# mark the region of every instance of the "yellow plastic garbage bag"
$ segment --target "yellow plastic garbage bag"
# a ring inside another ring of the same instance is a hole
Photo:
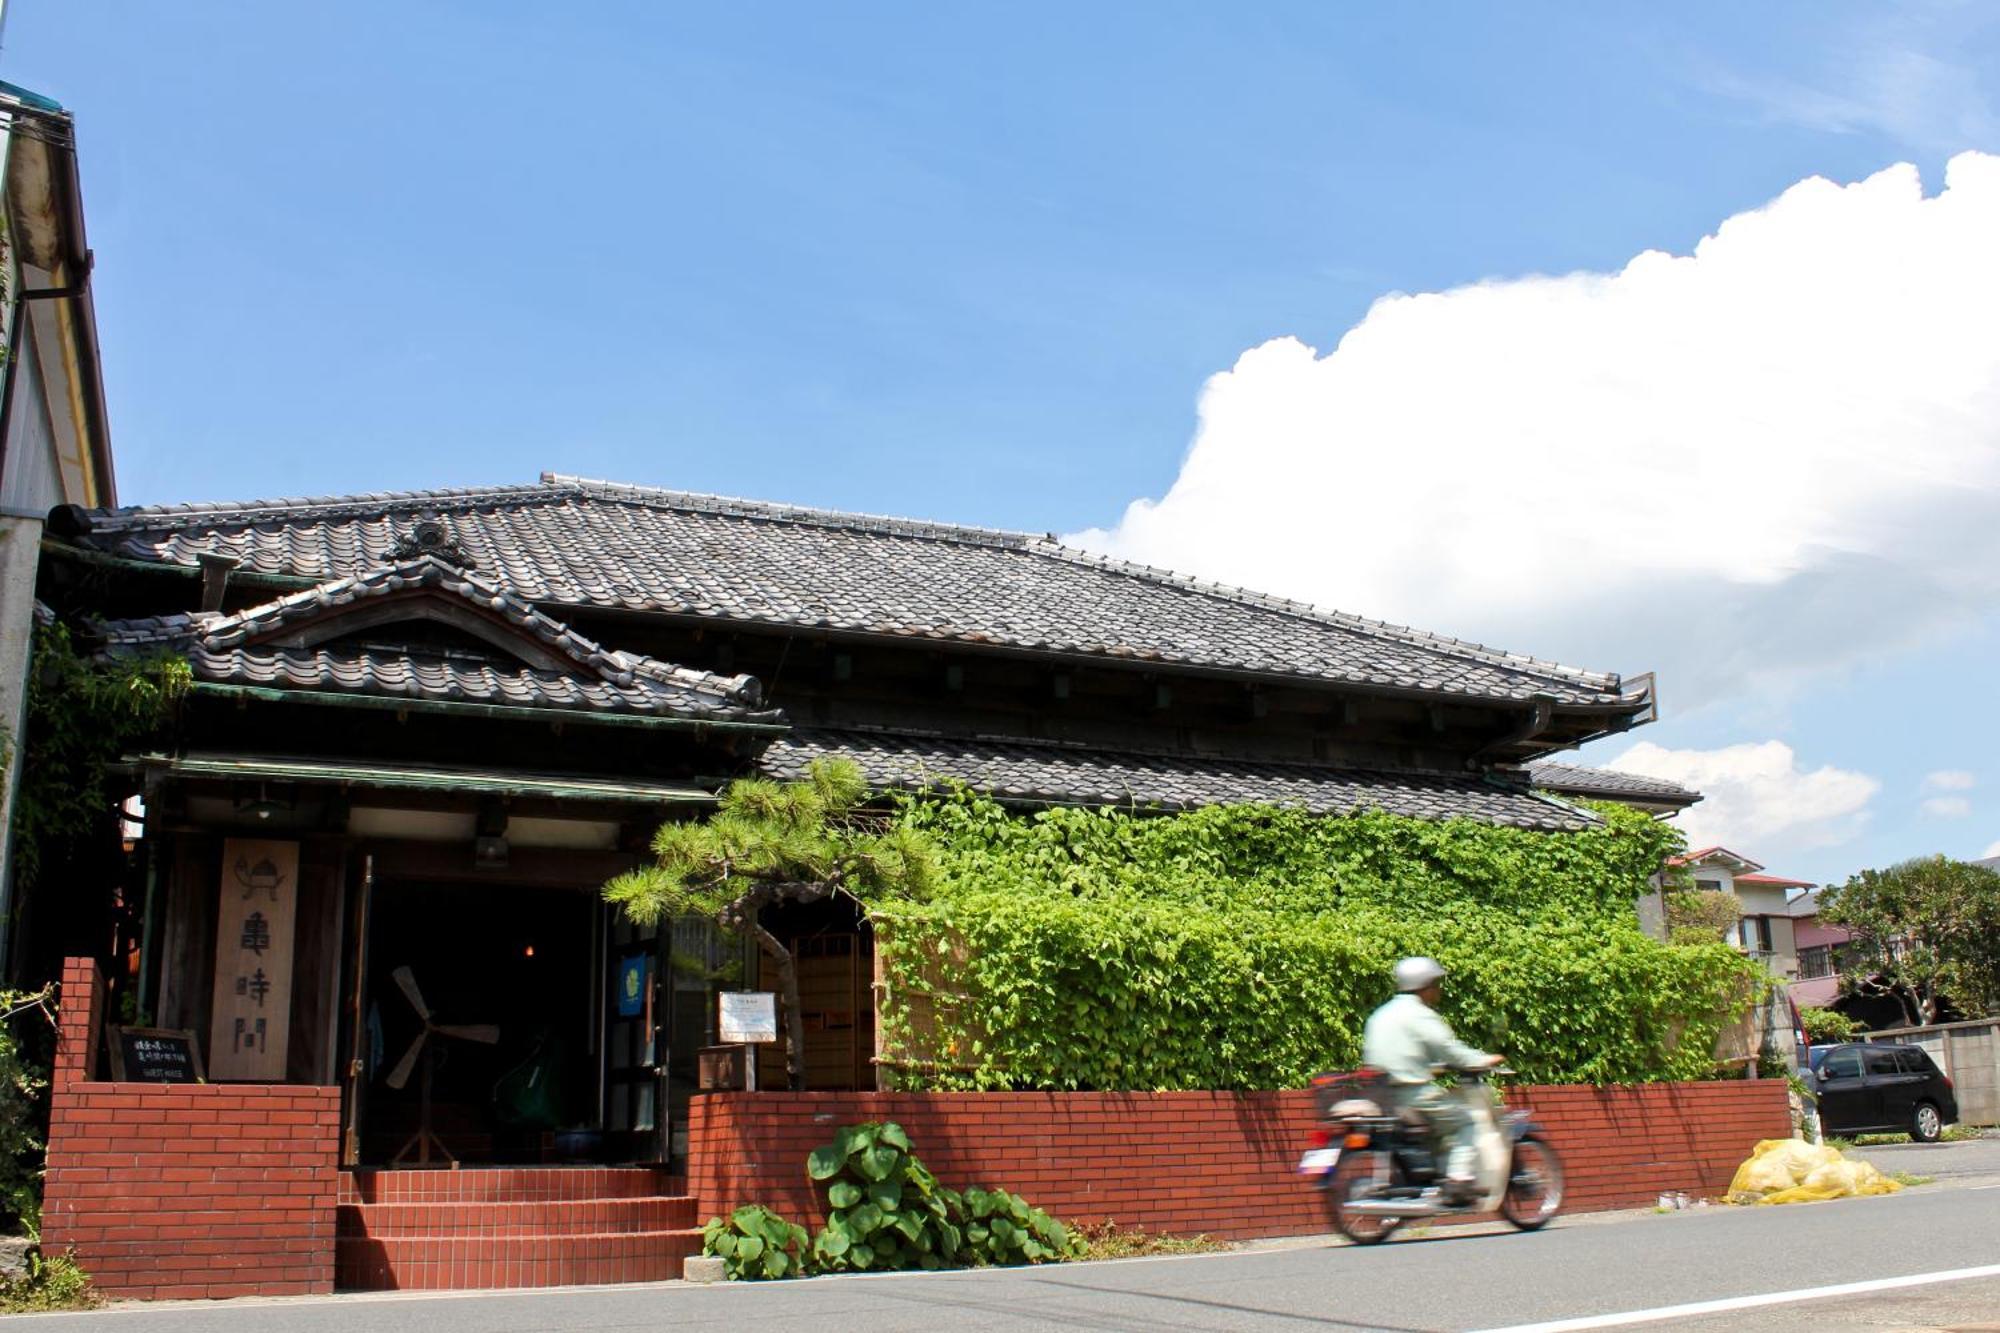
[[[1761,1141],[1733,1178],[1727,1198],[1735,1202],[1773,1204],[1823,1201],[1836,1198],[1892,1193],[1902,1187],[1867,1162],[1846,1158],[1837,1150],[1798,1139]]]
[[[1810,1172],[1842,1159],[1836,1150],[1797,1139],[1759,1141],[1750,1158],[1739,1167],[1730,1185],[1729,1197],[1750,1194],[1760,1195],[1796,1187]]]

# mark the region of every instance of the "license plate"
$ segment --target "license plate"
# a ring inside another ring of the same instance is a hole
[[[1300,1174],[1314,1175],[1329,1173],[1336,1167],[1340,1156],[1340,1149],[1325,1148],[1307,1151],[1301,1159],[1298,1168]]]

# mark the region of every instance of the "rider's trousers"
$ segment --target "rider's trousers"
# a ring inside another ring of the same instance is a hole
[[[1445,1155],[1445,1175],[1455,1178],[1470,1179],[1476,1175],[1476,1135],[1470,1118],[1456,1095],[1432,1083],[1419,1086],[1398,1088],[1402,1105],[1419,1110],[1431,1124],[1433,1133]]]

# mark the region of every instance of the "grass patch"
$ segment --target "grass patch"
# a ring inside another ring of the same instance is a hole
[[[92,1287],[88,1275],[68,1253],[46,1258],[37,1246],[28,1250],[26,1272],[19,1277],[0,1278],[0,1314],[8,1314],[89,1309],[99,1304],[101,1299]]]
[[[1095,1224],[1070,1226],[1071,1235],[1082,1242],[1082,1252],[1071,1257],[1086,1260],[1120,1259],[1152,1255],[1174,1255],[1207,1252],[1228,1248],[1228,1243],[1205,1235],[1181,1236],[1148,1232],[1141,1228],[1125,1227],[1108,1220]]]
[[[1884,1146],[1915,1142],[1908,1133],[1878,1133],[1860,1135],[1849,1138],[1826,1137],[1825,1143],[1843,1150],[1854,1147]],[[1981,1127],[1955,1124],[1944,1128],[1938,1141],[1948,1143],[1978,1141],[1988,1137],[1989,1131]]]
[[[1925,1185],[1933,1183],[1935,1176],[1918,1175],[1904,1171],[1889,1173],[1887,1178],[1904,1187],[1909,1187]]]

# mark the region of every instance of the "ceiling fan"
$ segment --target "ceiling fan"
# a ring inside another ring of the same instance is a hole
[[[500,1027],[489,1024],[442,1024],[436,1022],[409,967],[401,966],[390,974],[422,1022],[421,1029],[384,1081],[392,1088],[403,1089],[421,1061],[420,1096],[420,1125],[418,1131],[393,1160],[399,1164],[415,1150],[420,1165],[428,1165],[433,1147],[446,1161],[456,1165],[456,1160],[432,1131],[432,1078],[436,1060],[423,1058],[433,1036],[493,1045],[500,1040]]]

